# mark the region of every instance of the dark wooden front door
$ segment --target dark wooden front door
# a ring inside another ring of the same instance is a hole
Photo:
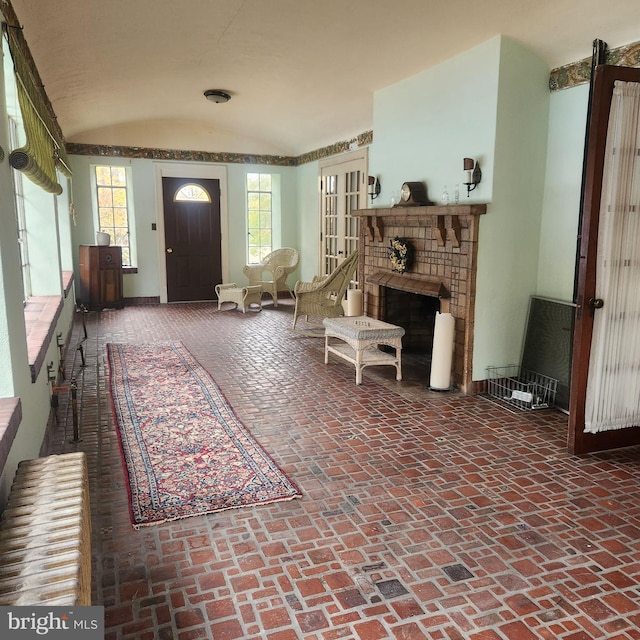
[[[599,220],[608,123],[615,81],[640,82],[640,69],[602,65],[596,68],[593,89],[593,103],[589,129],[589,139],[586,157],[585,186],[577,285],[575,328],[573,347],[568,438],[568,450],[572,453],[583,453],[640,444],[640,428],[636,427],[591,434],[584,433],[585,417],[585,405],[594,317],[598,310],[596,283],[596,266]]]
[[[220,181],[216,179],[162,178],[163,193],[167,287],[167,302],[179,302],[215,299],[215,285],[222,282],[221,248],[220,195]],[[209,194],[211,202],[189,201],[176,201],[175,197],[182,186],[190,184],[198,185]]]

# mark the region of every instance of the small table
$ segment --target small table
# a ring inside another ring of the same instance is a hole
[[[236,308],[241,307],[243,313],[246,313],[246,308],[253,304],[257,305],[261,311],[262,285],[251,285],[243,287],[239,287],[234,283],[228,284],[219,284],[215,286],[215,290],[218,297],[218,309],[220,309],[223,302],[232,302],[236,304]]]
[[[401,327],[364,316],[324,318],[323,323],[325,330],[325,364],[328,364],[329,352],[356,366],[356,385],[362,384],[362,370],[365,366],[374,365],[392,365],[396,367],[396,380],[402,381],[401,364],[402,337],[406,331]],[[382,351],[378,348],[381,344],[394,348],[395,354]],[[332,337],[340,340],[347,344],[333,344],[329,342]]]

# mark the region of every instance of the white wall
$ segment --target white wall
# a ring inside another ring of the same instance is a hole
[[[369,155],[369,174],[380,176],[382,191],[374,206],[388,206],[393,192],[398,192],[404,181],[425,181],[431,201],[439,203],[445,185],[452,195],[454,183],[462,183],[464,156],[479,159],[483,174],[482,184],[467,198],[461,191],[460,197],[466,204],[490,201],[492,193],[493,151],[495,137],[500,45],[500,37],[490,41],[426,71],[376,92],[374,96],[374,115],[373,140]]]
[[[538,295],[573,302],[573,288],[576,254],[584,146],[589,95],[589,85],[585,84],[552,93],[550,99],[549,134],[540,243],[540,253],[538,277]]]
[[[547,141],[547,126],[549,110],[548,67],[528,50],[508,38],[500,38],[500,56],[493,166],[493,189],[487,214],[481,218],[478,251],[478,263],[473,364],[473,380],[486,379],[486,367],[492,365],[500,366],[520,361],[530,297],[536,294]]]

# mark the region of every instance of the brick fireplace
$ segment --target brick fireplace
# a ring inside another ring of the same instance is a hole
[[[382,320],[387,319],[387,288],[433,298],[439,302],[432,307],[444,313],[449,311],[455,319],[455,331],[452,384],[466,393],[472,393],[472,361],[479,216],[486,213],[486,205],[457,205],[453,206],[400,206],[352,211],[352,215],[360,217],[358,283],[364,294],[364,309],[367,316]],[[392,272],[388,252],[390,241],[396,236],[406,239],[415,251],[412,266],[403,274]],[[401,297],[389,296],[393,304]],[[426,317],[423,321],[427,324],[431,321]]]

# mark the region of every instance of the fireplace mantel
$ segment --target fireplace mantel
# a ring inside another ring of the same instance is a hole
[[[478,216],[486,213],[486,205],[457,205],[445,206],[404,206],[398,205],[388,208],[375,208],[351,211],[351,215],[363,217],[368,236],[372,240],[381,241],[384,236],[385,220],[388,224],[392,221],[397,224],[416,222],[424,226],[432,226],[434,237],[439,246],[444,246],[448,240],[454,247],[459,247],[461,240],[461,231],[460,216]]]
[[[350,215],[365,216],[379,216],[384,217],[389,216],[412,217],[447,215],[482,215],[486,213],[486,204],[464,205],[459,205],[437,206],[409,206],[379,207],[352,211]]]

